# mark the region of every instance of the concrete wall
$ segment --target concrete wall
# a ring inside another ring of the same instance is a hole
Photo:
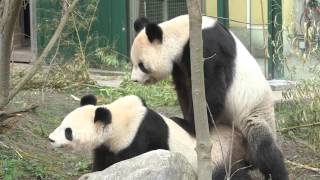
[[[259,0],[251,0],[251,13],[247,11],[250,6],[250,0],[229,0],[229,8],[230,28],[239,38],[252,53],[255,57],[260,58],[264,58],[264,39],[263,28],[262,24],[265,23],[264,30],[267,33],[264,35],[268,35],[267,28],[268,9],[267,0],[263,0],[262,7]],[[290,43],[287,38],[288,34],[292,33],[294,25],[296,27],[298,13],[300,13],[299,7],[301,7],[301,0],[282,0],[283,16],[284,53],[289,54],[290,52]],[[217,17],[217,0],[206,0],[206,11],[207,15]],[[235,22],[231,20],[233,20],[244,22],[242,23]],[[251,22],[251,26],[244,23]],[[262,8],[263,8],[263,21],[262,18]]]

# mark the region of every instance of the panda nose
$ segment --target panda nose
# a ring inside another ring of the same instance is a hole
[[[49,138],[48,138],[51,143],[54,143],[55,141]]]

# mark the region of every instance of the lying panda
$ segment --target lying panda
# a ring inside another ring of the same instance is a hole
[[[210,129],[213,127],[213,119],[216,123],[220,122],[231,125],[233,122],[235,126],[243,135],[248,142],[248,147],[253,164],[260,169],[266,179],[272,178],[274,180],[288,180],[288,174],[284,162],[283,156],[276,142],[274,110],[272,92],[259,66],[255,60],[238,38],[231,32],[214,19],[203,15],[202,22],[205,88]],[[136,20],[134,25],[137,35],[133,42],[131,49],[131,60],[133,67],[131,77],[132,80],[140,83],[147,84],[156,82],[165,78],[171,74],[183,115],[184,119],[176,119],[174,120],[191,133],[195,131],[194,125],[191,80],[189,37],[189,19],[188,15],[183,15],[159,24],[149,23],[147,19],[143,18]]]
[[[110,104],[101,106],[96,106],[96,98],[90,94],[81,99],[81,106],[70,113],[65,117],[60,126],[55,129],[49,136],[49,140],[54,147],[71,147],[72,149],[93,150],[93,171],[99,171],[104,169],[117,162],[128,159],[152,150],[163,149],[181,153],[186,157],[196,172],[197,166],[196,143],[195,138],[173,121],[147,108],[142,100],[138,97],[133,95],[120,98]],[[232,151],[231,162],[233,166],[231,174],[233,180],[250,180],[251,178],[247,173],[246,162],[246,146],[241,134],[236,131],[232,132],[232,128],[221,125],[211,133],[215,134],[212,139],[213,144],[211,152],[212,157],[213,173],[212,178],[217,180],[225,178],[225,164],[229,163],[230,154]],[[233,143],[231,150],[232,137]]]

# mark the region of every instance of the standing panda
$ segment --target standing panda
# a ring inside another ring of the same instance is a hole
[[[288,180],[288,174],[284,162],[283,155],[276,142],[276,137],[274,111],[272,92],[259,66],[253,57],[235,35],[214,19],[203,15],[202,22],[204,65],[205,88],[208,111],[209,125],[212,130],[213,124],[212,120],[218,123],[230,124],[234,123],[235,127],[243,134],[248,143],[248,147],[253,164],[260,169],[266,179],[272,178],[274,180]],[[158,24],[150,23],[144,18],[136,20],[134,27],[138,33],[133,43],[131,50],[131,60],[133,67],[131,77],[133,81],[145,84],[153,83],[168,77],[171,73],[184,119],[175,118],[175,121],[185,128],[194,133],[194,122],[191,81],[189,37],[189,19],[188,15],[183,15],[157,25]]]
[[[49,140],[54,147],[70,147],[73,149],[92,150],[94,158],[93,161],[93,171],[99,171],[104,169],[117,162],[134,157],[151,150],[162,149],[178,152],[184,155],[191,164],[195,171],[197,170],[197,155],[195,150],[196,144],[195,138],[173,121],[147,108],[143,102],[139,97],[131,95],[120,98],[110,104],[101,106],[96,106],[96,98],[90,94],[81,98],[81,106],[67,115],[62,122],[49,136]],[[249,180],[252,178],[247,174],[246,161],[246,149],[245,142],[241,134],[227,126],[220,125],[213,131],[212,140],[214,145],[211,152],[212,157],[213,173],[212,178],[216,180],[225,179],[225,165],[229,163],[230,153],[232,166],[231,172],[232,176],[231,180]]]

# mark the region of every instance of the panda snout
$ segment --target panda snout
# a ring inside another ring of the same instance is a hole
[[[56,141],[51,139],[51,138],[48,138],[51,143],[54,143]]]

